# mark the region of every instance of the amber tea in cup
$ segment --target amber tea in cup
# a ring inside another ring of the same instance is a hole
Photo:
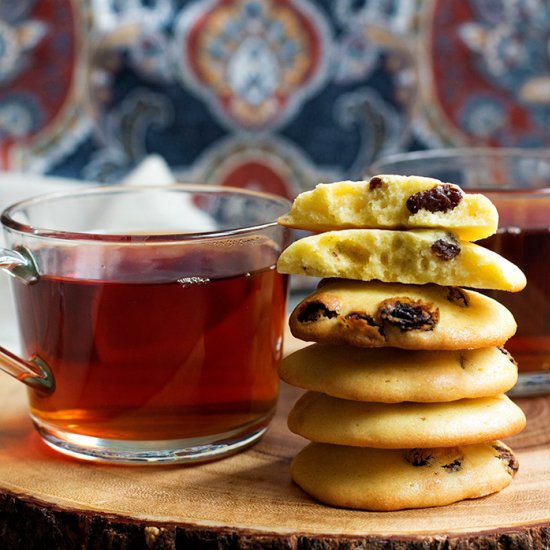
[[[499,227],[496,234],[475,244],[492,249],[520,267],[526,275],[527,287],[519,293],[496,291],[485,291],[511,310],[518,325],[517,333],[504,345],[518,362],[519,382],[510,393],[514,395],[526,395],[550,392],[550,279],[548,275],[550,264],[550,152],[530,149],[464,149],[458,148],[399,154],[380,159],[368,170],[371,175],[384,173],[433,177],[446,182],[456,183],[466,191],[475,191],[485,194],[495,205],[499,213]]]
[[[28,389],[32,420],[44,440],[57,450],[80,458],[127,463],[170,463],[208,459],[234,452],[256,441],[265,431],[275,409],[278,392],[278,365],[281,357],[287,293],[286,279],[275,271],[275,263],[289,236],[286,230],[276,224],[276,218],[289,208],[288,202],[280,197],[229,188],[179,185],[164,187],[106,187],[58,194],[27,200],[7,209],[1,217],[9,250],[5,249],[2,266],[10,271],[24,355],[32,360],[21,361],[5,350],[0,359],[1,367],[34,386]]]

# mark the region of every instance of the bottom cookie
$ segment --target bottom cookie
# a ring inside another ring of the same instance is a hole
[[[292,479],[306,492],[323,503],[333,506],[374,511],[388,511],[412,508],[422,508],[447,505],[461,500],[482,497],[499,491],[509,485],[518,469],[518,462],[510,448],[500,441],[449,448],[391,450],[353,447],[320,443],[311,443],[294,458],[291,468]]]

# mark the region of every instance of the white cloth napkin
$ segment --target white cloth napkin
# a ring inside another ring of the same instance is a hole
[[[118,223],[123,223],[127,231],[133,230],[138,231],[149,230],[153,228],[157,231],[189,232],[190,231],[201,232],[214,230],[215,226],[209,217],[194,205],[190,199],[184,196],[174,197],[174,200],[168,201],[153,197],[148,201],[146,210],[123,210],[119,207],[108,208],[94,214],[93,222],[100,232],[102,227],[116,228]],[[160,185],[177,183],[168,166],[160,156],[154,155],[148,157],[127,176],[123,183],[131,186]]]

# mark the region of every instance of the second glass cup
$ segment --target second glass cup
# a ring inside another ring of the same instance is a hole
[[[527,277],[527,287],[519,293],[491,291],[485,292],[512,310],[518,325],[517,334],[505,344],[518,363],[519,375],[518,383],[510,393],[518,396],[550,392],[550,279],[547,274],[550,263],[550,152],[526,149],[456,148],[397,154],[380,159],[369,168],[369,175],[382,174],[414,175],[430,177],[459,185],[467,191],[481,192],[493,202],[499,212],[499,228],[496,235],[475,243],[492,249],[520,267]]]
[[[278,254],[288,243],[288,231],[275,222],[290,206],[284,198],[237,189],[204,186],[176,185],[164,187],[105,187],[59,193],[24,201],[5,210],[1,218],[8,248],[0,249],[0,266],[11,274],[25,360],[0,347],[0,367],[29,385],[29,401],[32,420],[45,441],[56,450],[80,458],[122,463],[166,463],[196,461],[225,455],[253,443],[264,433],[275,410],[279,382],[277,370],[282,351],[283,330],[286,317],[287,281],[274,269]]]

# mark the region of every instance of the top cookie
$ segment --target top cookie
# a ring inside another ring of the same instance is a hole
[[[415,176],[380,175],[372,177],[369,181],[345,181],[328,184],[319,184],[313,189],[297,196],[289,213],[278,219],[279,223],[286,226],[317,232],[352,228],[383,229],[432,228],[452,230],[461,240],[474,241],[487,237],[495,233],[498,225],[498,211],[487,197],[479,194],[466,194],[456,185],[442,182],[437,179]]]

